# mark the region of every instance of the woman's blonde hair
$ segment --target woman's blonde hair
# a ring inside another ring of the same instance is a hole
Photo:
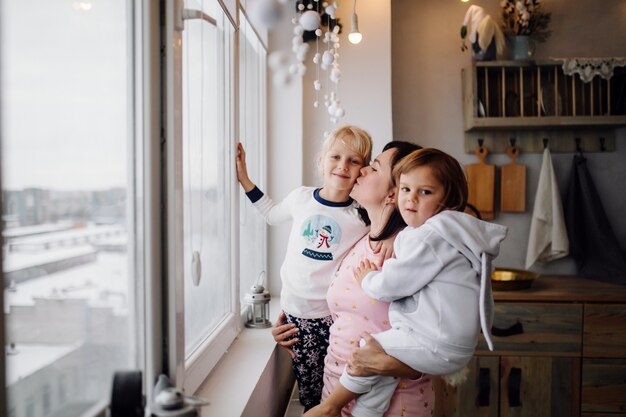
[[[364,166],[368,165],[371,159],[372,150],[373,146],[371,137],[368,132],[358,127],[352,125],[348,125],[339,128],[330,133],[323,143],[320,158],[320,162],[332,146],[339,141],[347,147],[359,155],[363,160]]]
[[[405,157],[394,167],[393,174],[396,184],[399,184],[399,179],[401,174],[405,174],[418,167],[426,166],[430,167],[434,176],[444,186],[444,197],[442,201],[440,210],[446,210],[464,211],[467,204],[468,192],[468,187],[466,178],[463,169],[457,160],[444,152],[434,148],[424,148],[413,152]]]

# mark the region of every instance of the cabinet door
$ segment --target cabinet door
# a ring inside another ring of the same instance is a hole
[[[580,399],[579,395],[580,377],[580,358],[520,357],[501,357],[500,402],[500,417],[541,417],[564,416],[578,416],[580,412]]]
[[[496,356],[481,356],[473,358],[468,365],[469,373],[466,382],[456,388],[445,385],[439,378],[436,383],[436,399],[435,416],[440,417],[497,417],[499,402],[499,377],[500,359]]]
[[[586,304],[584,311],[583,357],[608,358],[626,358],[626,306],[617,304],[608,304],[598,305]]]
[[[586,412],[609,413],[626,413],[626,359],[589,359],[585,358],[583,361],[582,384],[582,411]]]

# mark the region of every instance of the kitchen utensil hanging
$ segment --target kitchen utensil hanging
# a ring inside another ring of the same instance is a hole
[[[526,165],[516,163],[516,159],[520,154],[521,148],[515,145],[515,141],[511,139],[511,146],[507,147],[506,152],[511,159],[512,163],[501,166],[501,175],[500,210],[503,212],[525,212],[526,179]]]
[[[488,153],[488,149],[482,145],[482,141],[479,140],[479,146],[475,151],[480,163],[466,165],[466,174],[468,182],[468,202],[474,206],[480,213],[482,219],[495,219],[494,204],[495,165],[485,163],[484,160]]]

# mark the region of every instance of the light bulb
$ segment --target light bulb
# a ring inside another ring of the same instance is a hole
[[[359,32],[358,25],[358,18],[356,13],[353,13],[351,19],[351,31],[348,36],[348,40],[353,44],[357,44],[361,42],[362,38],[362,34]]]
[[[362,38],[362,34],[359,32],[350,32],[348,36],[348,40],[353,44],[357,44],[361,42]]]

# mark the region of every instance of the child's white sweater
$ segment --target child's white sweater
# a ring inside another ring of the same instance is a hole
[[[281,267],[282,290],[281,295],[281,306],[284,311],[296,317],[310,319],[321,318],[331,314],[326,301],[326,294],[335,272],[344,256],[369,230],[358,214],[356,204],[353,200],[342,203],[336,203],[325,200],[319,196],[319,189],[311,187],[299,187],[293,191],[278,205],[256,188],[247,194],[255,206],[264,217],[268,224],[273,225],[289,220],[293,220],[284,261]]]
[[[506,237],[507,227],[482,221],[464,213],[453,211],[444,211],[428,219],[422,226],[415,228],[408,227],[397,236],[394,245],[396,258],[387,260],[381,270],[369,273],[362,282],[363,289],[370,297],[391,302],[389,317],[392,326],[409,329],[417,335],[430,350],[444,355],[448,352],[459,354],[473,353],[481,326],[491,349],[490,329],[493,310],[490,276],[492,270],[490,262],[498,253],[500,242]]]

